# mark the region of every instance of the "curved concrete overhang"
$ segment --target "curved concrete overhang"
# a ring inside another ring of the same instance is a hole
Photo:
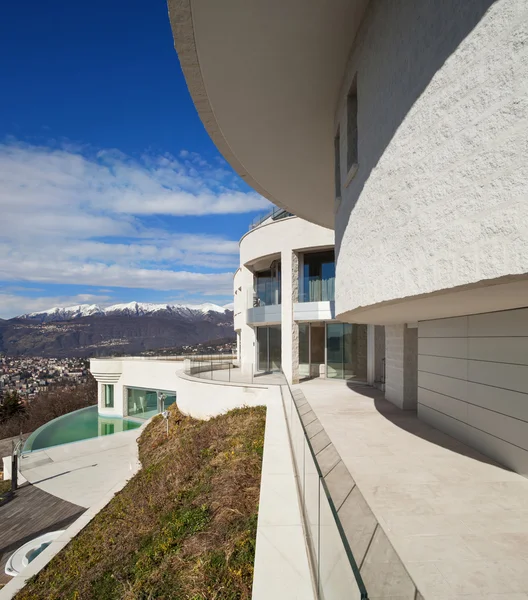
[[[336,316],[338,320],[354,323],[385,325],[401,323],[414,323],[418,321],[430,320],[464,315],[494,312],[527,307],[528,289],[528,277],[524,276],[509,276],[427,294],[384,302],[369,306],[361,306],[349,311],[344,311],[339,307],[340,301],[336,301]]]
[[[224,157],[248,184],[275,204],[305,219],[326,227],[334,227],[334,116],[346,63],[368,0],[333,0],[327,3],[316,0],[262,0],[255,2],[244,0],[168,0],[169,13],[176,48],[189,90],[206,130]]]

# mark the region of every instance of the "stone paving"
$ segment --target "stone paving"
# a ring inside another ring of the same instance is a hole
[[[414,412],[400,410],[385,400],[382,393],[369,387],[318,379],[295,386],[302,391],[380,526],[380,537],[386,536],[425,600],[528,600],[528,480],[504,468],[473,449],[418,420]],[[388,596],[371,584],[368,598],[407,598],[407,594]],[[391,553],[380,544],[377,560],[392,562]],[[336,486],[345,479],[337,477]],[[379,586],[383,588],[383,578],[379,578]]]

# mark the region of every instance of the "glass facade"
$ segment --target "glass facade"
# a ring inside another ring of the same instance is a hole
[[[138,388],[128,388],[127,389],[127,415],[142,419],[147,419],[165,410],[176,401],[176,396],[175,392],[162,390],[153,390]]]
[[[303,379],[320,376],[320,366],[325,364],[325,323],[299,323],[299,377]]]
[[[367,326],[343,323],[327,323],[326,328],[327,362],[326,373],[328,378],[352,379],[360,381],[366,381],[367,377]]]
[[[254,286],[252,307],[255,307],[281,304],[281,265],[280,261],[274,261],[269,270],[261,271],[254,274]]]
[[[274,325],[276,326],[260,327],[257,328],[257,370],[267,372],[278,371],[281,367],[281,325]]]
[[[299,333],[298,337],[299,343],[299,376],[302,380],[310,377],[310,323],[299,323]]]
[[[303,258],[304,262],[302,274],[302,280],[299,293],[299,302],[310,302],[333,301],[335,297],[335,255],[333,250],[328,251],[305,254]]]
[[[110,384],[103,384],[103,398],[104,408],[114,408],[114,385]]]

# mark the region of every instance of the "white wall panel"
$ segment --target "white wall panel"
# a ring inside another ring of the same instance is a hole
[[[489,361],[528,365],[528,337],[513,337],[472,337],[467,340],[469,344],[467,357],[471,359]]]
[[[418,415],[423,420],[483,452],[508,467],[528,476],[528,309],[474,315],[461,319],[447,319],[419,323]],[[466,338],[459,336],[464,322],[468,324]]]
[[[528,393],[528,366],[507,363],[476,361],[468,360],[468,380],[474,382],[525,393]]]
[[[467,360],[458,358],[441,357],[425,355],[419,355],[418,360],[418,370],[459,379],[467,379]]]
[[[528,336],[528,309],[523,309],[473,315],[469,316],[468,329],[468,333],[469,337],[508,336]]]
[[[485,408],[501,412],[502,413],[528,422],[528,394],[525,394],[513,391],[500,389],[486,385],[468,382],[467,387],[467,402]]]
[[[448,318],[422,322],[419,325],[419,337],[443,338],[466,337],[468,332],[468,317],[464,316],[462,317]]]
[[[419,355],[426,355],[447,357],[460,358],[468,358],[468,337],[447,337],[449,338],[434,337],[430,338],[424,337],[418,339],[418,349]]]

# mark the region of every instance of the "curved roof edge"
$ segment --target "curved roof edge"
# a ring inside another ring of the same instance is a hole
[[[225,159],[242,179],[257,192],[279,207],[289,210],[287,206],[283,204],[253,179],[232,151],[219,126],[209,100],[201,70],[196,47],[192,14],[191,0],[168,0],[168,6],[169,18],[173,34],[174,46],[179,58],[180,64],[191,96],[200,118],[208,134]]]

